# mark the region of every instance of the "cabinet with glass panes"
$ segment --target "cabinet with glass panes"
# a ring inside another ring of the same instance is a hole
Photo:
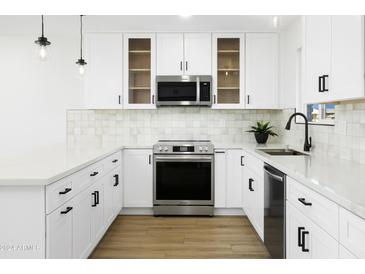
[[[215,105],[238,107],[242,106],[241,81],[241,66],[243,66],[241,59],[243,54],[241,49],[243,41],[240,35],[228,37],[221,37],[217,34],[216,38],[216,80],[215,85],[216,89],[215,100]]]
[[[153,79],[154,79],[153,62],[153,42],[151,37],[133,37],[126,37],[128,60],[128,65],[126,78],[128,79],[127,84],[127,88],[128,92],[126,100],[126,107],[130,107],[135,108],[152,106],[154,104]]]

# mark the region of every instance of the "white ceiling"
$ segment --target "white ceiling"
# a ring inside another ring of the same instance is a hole
[[[89,15],[84,17],[84,26],[86,32],[102,32],[127,31],[131,32],[136,31],[275,31],[273,24],[273,16],[263,15],[196,15],[184,17],[177,15]],[[9,16],[0,16],[0,34],[32,34],[40,32],[40,16]],[[79,17],[75,15],[56,16],[48,15],[45,18],[45,34],[77,34],[79,30]],[[280,28],[285,27],[298,17],[293,15],[288,16],[279,16]]]

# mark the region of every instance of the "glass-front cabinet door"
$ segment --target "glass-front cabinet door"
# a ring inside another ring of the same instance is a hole
[[[228,109],[239,108],[244,108],[244,77],[243,79],[244,71],[244,34],[217,34],[213,34],[213,93],[214,91],[213,104],[213,108],[224,108]]]
[[[133,108],[144,109],[155,108],[155,66],[156,62],[155,45],[155,34],[144,34],[125,34],[124,39],[124,108]]]

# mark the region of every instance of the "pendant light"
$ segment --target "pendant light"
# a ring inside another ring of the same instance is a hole
[[[87,65],[86,61],[83,58],[83,24],[83,15],[80,15],[80,57],[77,61],[76,64],[79,65],[79,72],[82,76],[84,74],[85,70],[85,65]]]
[[[48,48],[47,48],[51,43],[52,42],[48,41],[47,37],[44,36],[44,19],[42,14],[41,17],[41,25],[42,33],[41,37],[37,37],[39,38],[35,41],[35,44],[37,44],[39,48],[38,51],[39,57],[41,60],[45,60],[47,58],[48,54]]]

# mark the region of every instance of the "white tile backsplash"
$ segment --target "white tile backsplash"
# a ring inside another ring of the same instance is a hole
[[[208,139],[216,143],[230,143],[255,142],[254,135],[246,131],[259,120],[269,120],[279,133],[282,116],[280,110],[214,110],[207,108],[179,108],[168,107],[155,110],[69,110],[67,114],[67,127],[68,141],[69,145],[85,146],[90,145],[106,145],[117,142],[121,144],[136,145],[154,144],[158,139]],[[280,138],[274,137],[270,137],[269,142],[272,143],[278,142]]]

